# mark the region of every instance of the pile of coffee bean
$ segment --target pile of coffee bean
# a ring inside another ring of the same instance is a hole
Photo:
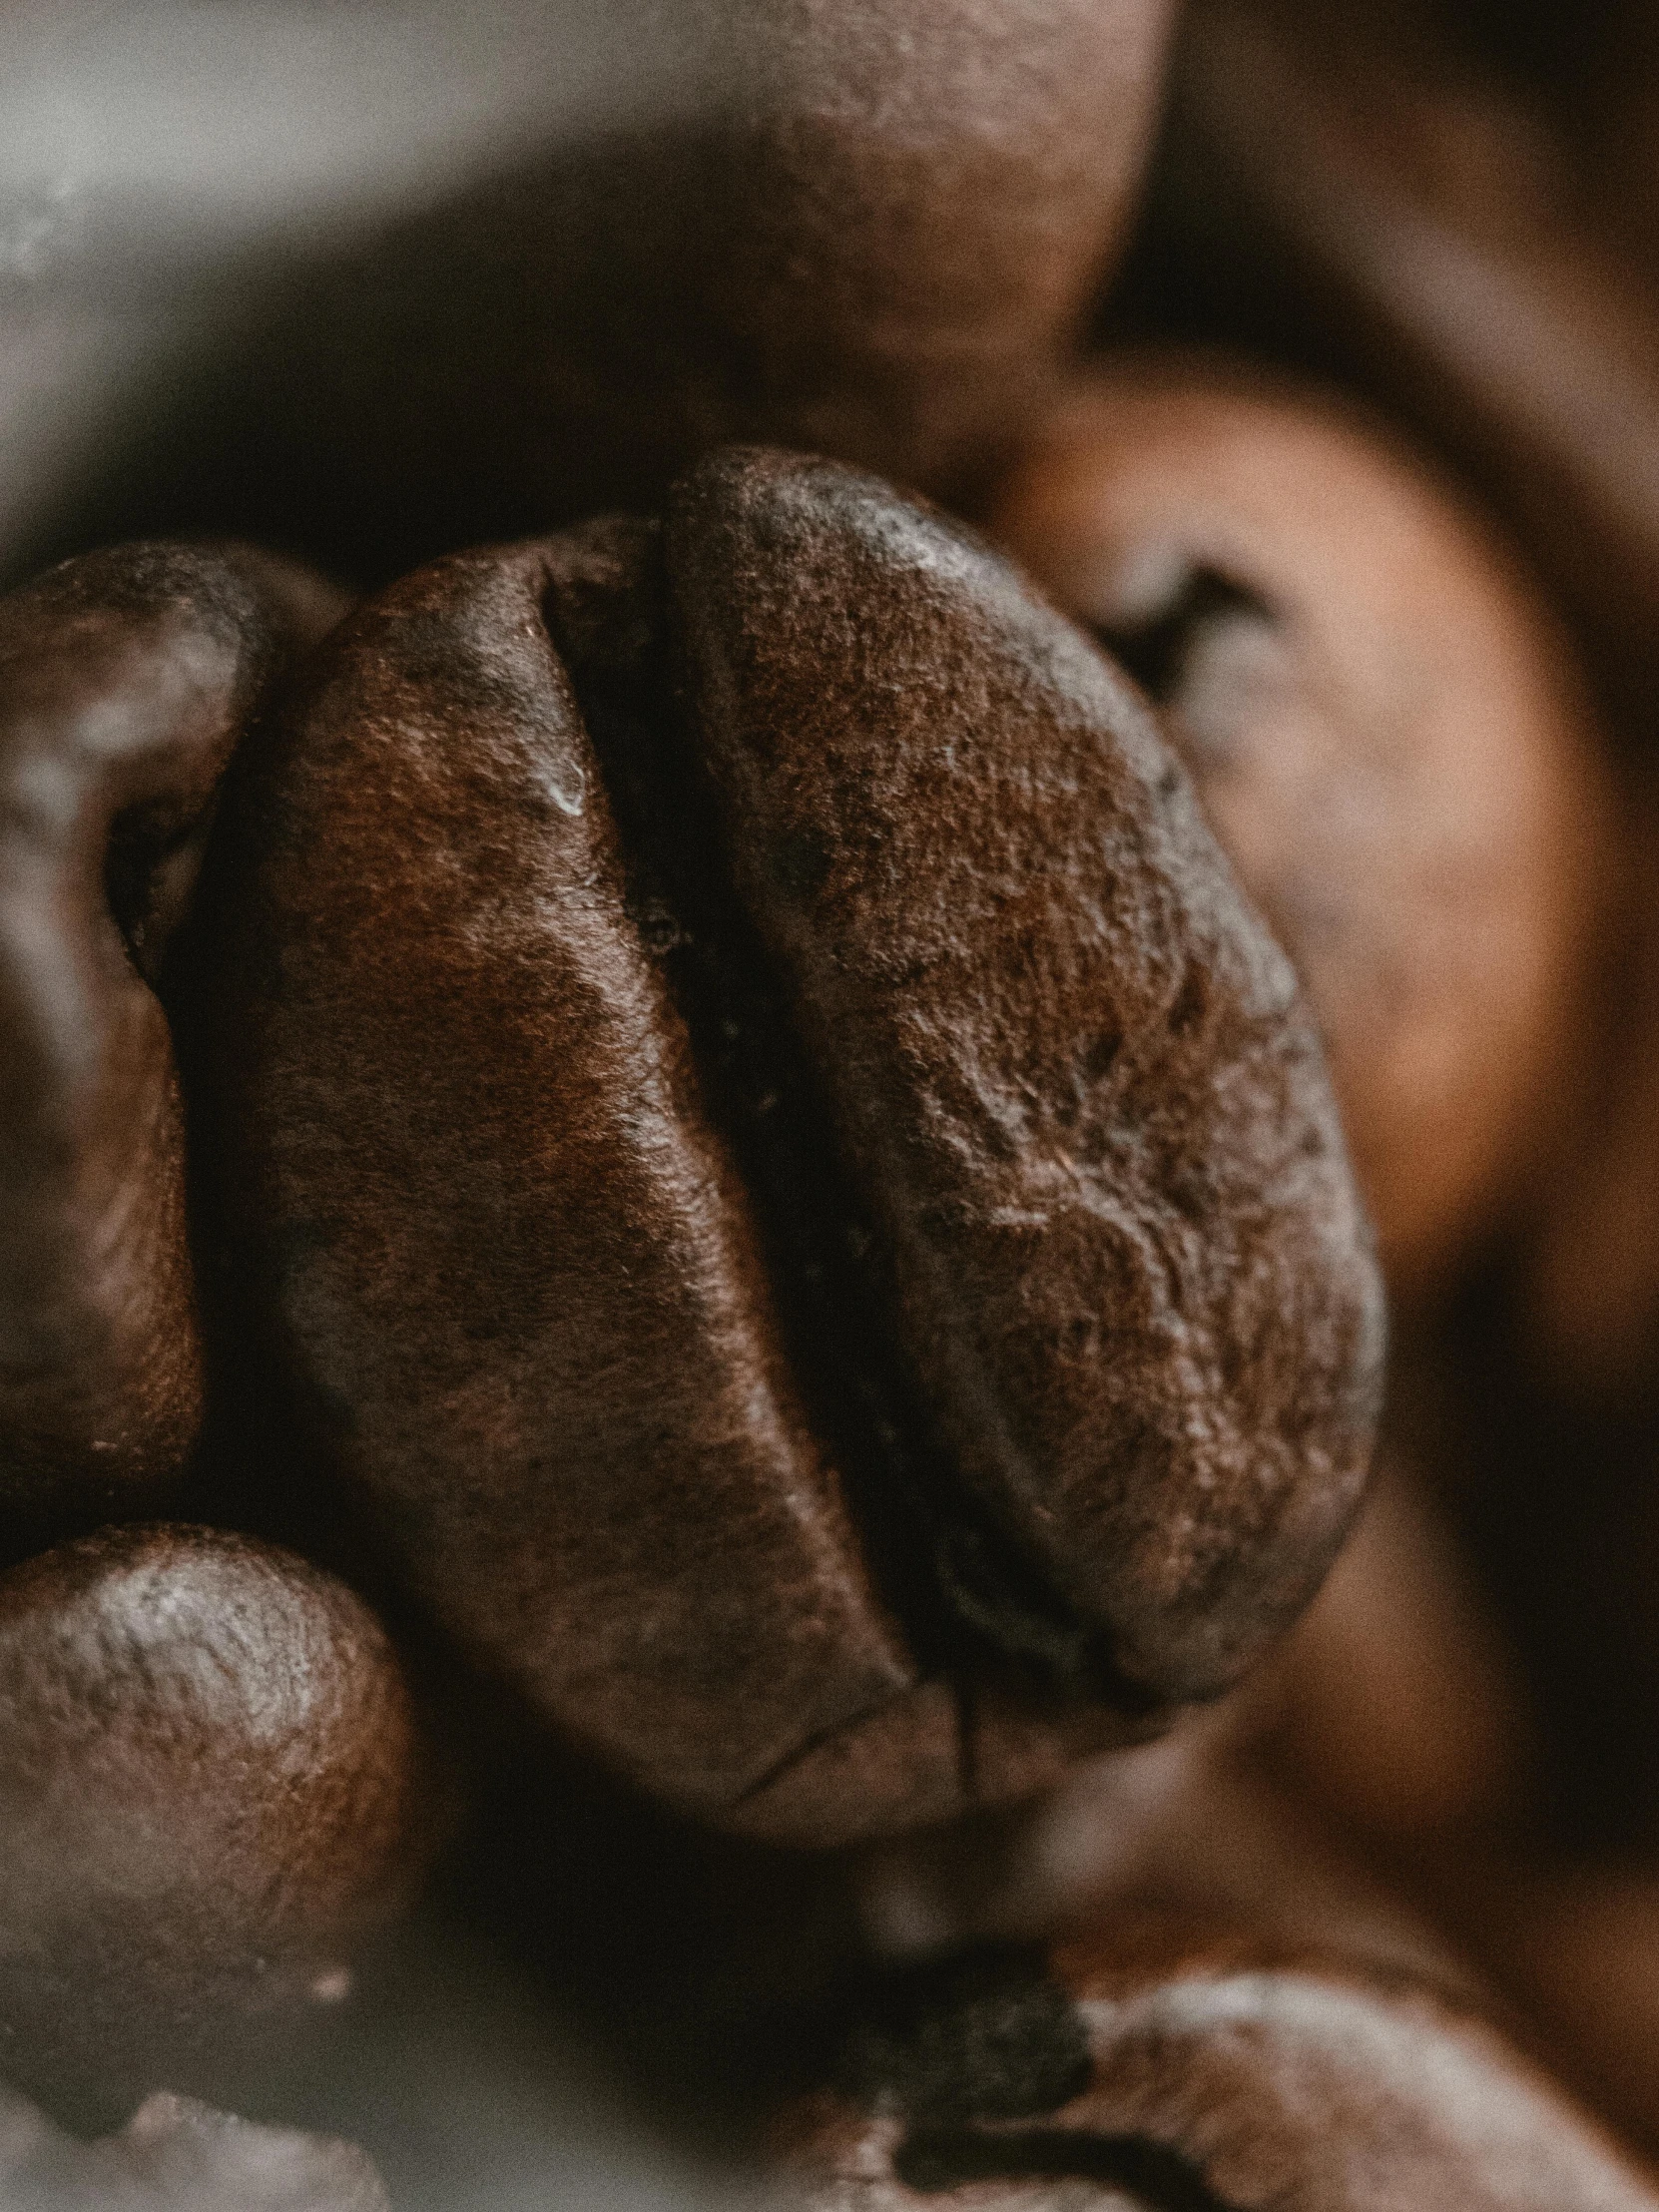
[[[1647,143],[1659,48],[1643,10],[1603,0],[1573,25],[1456,0],[975,0],[643,6],[633,27],[686,57],[686,98],[606,132],[565,131],[279,273],[132,427],[92,494],[66,474],[0,604],[0,2193],[22,2207],[476,2208],[598,2199],[548,2165],[517,2196],[458,2151],[425,2191],[384,2028],[423,1972],[458,2015],[490,1987],[559,2029],[700,2206],[1657,2210],[1659,2198],[1659,780],[1648,722],[1659,610],[1659,215]],[[505,2098],[540,2030],[490,2076],[498,2027],[445,2065]]]

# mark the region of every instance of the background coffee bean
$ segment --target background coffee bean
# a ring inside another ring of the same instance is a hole
[[[240,2074],[299,2015],[346,1993],[352,1947],[408,1895],[428,1824],[407,1692],[382,1630],[349,1590],[292,1556],[224,1532],[162,1525],[107,1531],[48,1552],[0,1578],[0,1918],[8,1935],[0,1969],[0,2069],[71,2122],[118,2121],[153,2088],[234,2088]]]
[[[1196,0],[1184,13],[1140,293],[1125,319],[1178,335],[1223,334],[1267,360],[1312,365],[1381,403],[1491,500],[1574,629],[1610,723],[1649,750],[1655,670],[1655,495],[1651,458],[1659,412],[1659,302],[1620,230],[1644,222],[1639,181],[1594,172],[1534,92],[1526,96],[1410,0]],[[1577,65],[1596,50],[1589,13],[1565,40]],[[1548,95],[1572,92],[1570,70],[1546,70]],[[1641,84],[1627,59],[1612,72],[1627,91]]]
[[[69,563],[0,603],[0,1544],[143,1507],[189,1458],[202,1416],[204,1381],[186,1217],[183,1113],[169,1028],[155,992],[171,941],[191,896],[224,765],[270,683],[297,647],[327,629],[342,604],[322,581],[261,553],[157,544],[120,549]]]

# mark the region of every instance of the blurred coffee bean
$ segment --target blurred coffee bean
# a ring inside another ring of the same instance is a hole
[[[146,1508],[189,1461],[202,1420],[205,1383],[187,1215],[184,1111],[168,1020],[157,995],[174,937],[189,908],[226,762],[271,685],[300,648],[331,625],[343,603],[320,579],[250,549],[154,544],[128,547],[70,562],[0,602],[0,1543],[13,1550],[22,1539]]]
[[[1157,238],[1143,306],[1186,327],[1228,328],[1273,356],[1313,361],[1393,407],[1489,492],[1583,639],[1593,674],[1618,723],[1650,744],[1659,618],[1659,297],[1618,243],[1606,199],[1542,114],[1462,47],[1446,44],[1414,10],[1300,6],[1293,0],[1198,0],[1185,21],[1160,172]]]

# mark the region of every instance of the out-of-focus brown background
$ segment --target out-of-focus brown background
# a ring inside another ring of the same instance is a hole
[[[17,0],[0,14],[0,584],[110,536],[198,527],[261,536],[366,582],[454,541],[547,526],[599,500],[645,499],[700,435],[775,429],[913,472],[965,500],[1038,381],[1011,326],[957,406],[949,314],[1022,282],[1057,332],[1229,341],[1362,394],[1492,503],[1576,634],[1632,794],[1646,789],[1659,464],[1659,166],[1649,155],[1659,39],[1644,10],[1505,8],[1490,0],[1359,11],[1204,3],[1186,8],[1167,117],[1127,264],[1115,283],[1049,234],[1047,209],[1084,208],[1094,182],[1085,135],[1011,212],[1007,262],[940,272],[921,369],[872,352],[873,404],[841,407],[828,377],[794,418],[772,403],[777,332],[717,342],[702,310],[709,227],[731,220],[754,256],[776,247],[710,147],[709,119],[772,95],[740,61],[738,0]],[[1610,1959],[1629,1967],[1627,2020],[1640,2020],[1654,1903],[1653,1513],[1640,1507],[1658,1428],[1645,1316],[1623,1380],[1597,1372],[1616,1335],[1619,1280],[1566,1232],[1541,1264],[1543,1324],[1516,1318],[1506,1253],[1407,1324],[1385,1489],[1328,1603],[1234,1725],[1236,1743],[1325,1826],[1510,1969],[1510,1992],[1589,2017]],[[400,2212],[698,2206],[736,2191],[641,2083],[625,2079],[504,1932],[468,1924],[451,1896],[387,1943],[318,2046],[266,2084],[257,2115],[351,2135],[375,2155]],[[901,1955],[958,1933],[1031,1934],[1060,1897],[1111,1891],[1117,1862],[1175,1786],[1180,1750],[1078,1782],[1045,1829],[877,1864],[863,1899],[869,1934]],[[999,127],[1013,134],[1055,93],[1077,9],[1053,0],[938,6],[914,98],[900,42],[861,48],[858,25],[904,12],[772,4],[784,50],[800,59],[851,39],[849,70],[889,71],[895,136],[925,176],[985,71],[1016,84],[1022,41],[1050,57]],[[1462,289],[1430,227],[1386,233],[1369,293],[1342,258],[1341,224],[1381,179],[1422,181],[1422,207],[1458,203],[1511,291]],[[1263,118],[1310,114],[1259,27],[1298,21],[1353,74],[1348,168],[1287,127],[1263,171]],[[1446,308],[1439,337],[1490,336],[1459,388],[1380,331],[1416,296],[1393,280],[1413,266]],[[1619,1162],[1569,1210],[1572,1222],[1659,1216],[1659,1155],[1639,1114]],[[1365,41],[1396,57],[1422,28],[1456,76],[1421,107],[1366,96]],[[1581,2080],[1626,2113],[1652,2115],[1649,2050],[1581,2056]],[[1640,1095],[1648,1072],[1632,994],[1606,1018]],[[1537,1888],[1502,1838],[1548,1807]],[[1111,112],[1110,71],[1075,79],[1076,117]],[[1531,1366],[1529,1327],[1565,1348],[1568,1382]],[[651,1880],[646,1852],[617,1860],[610,1910],[629,1917],[617,1885]],[[552,1923],[566,1908],[553,1851],[538,1909]],[[1550,474],[1564,445],[1590,456],[1583,483]],[[629,374],[613,387],[585,350],[590,334]],[[998,133],[969,133],[995,190]],[[1443,1869],[1463,1851],[1471,1896],[1453,1896]],[[1598,1870],[1563,1890],[1558,1851]],[[595,320],[563,356],[560,316]],[[1642,1309],[1640,1235],[1624,1310]],[[1136,134],[1098,160],[1132,165]]]

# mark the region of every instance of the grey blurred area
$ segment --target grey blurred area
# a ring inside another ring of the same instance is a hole
[[[457,1917],[431,1907],[402,1929],[362,1970],[356,1988],[318,2039],[245,2103],[253,2117],[353,2142],[371,2155],[395,2212],[737,2212],[757,2201],[751,2184],[736,2172],[718,2173],[607,2071],[579,2027],[555,2007],[533,1973]]]
[[[345,251],[387,222],[439,205],[533,149],[656,122],[706,101],[719,43],[698,36],[699,8],[570,0],[17,0],[0,12],[0,579],[15,581],[127,467],[133,444],[203,361],[227,357],[284,274],[309,259]]]
[[[524,1974],[478,1936],[428,1911],[400,1931],[304,2050],[238,2097],[238,2112],[163,2090],[148,2096],[123,2125],[93,2139],[72,2133],[0,2080],[0,2202],[8,2212],[544,2212],[566,2206],[588,2212],[732,2212],[759,2199],[746,2179],[699,2169],[602,2074],[591,2051],[554,2017]]]

